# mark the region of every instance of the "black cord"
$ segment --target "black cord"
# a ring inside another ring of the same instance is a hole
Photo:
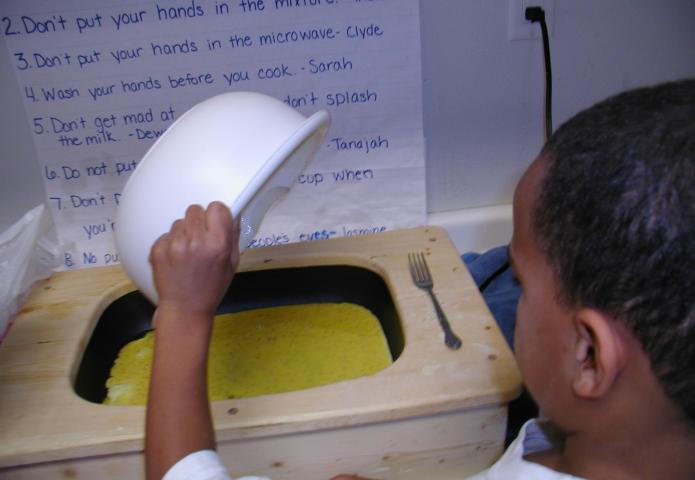
[[[533,23],[540,22],[544,51],[545,73],[545,140],[548,140],[552,133],[552,76],[550,54],[548,33],[544,10],[540,7],[526,7],[525,14],[525,18]]]

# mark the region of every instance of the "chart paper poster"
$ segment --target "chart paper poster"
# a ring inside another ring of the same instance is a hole
[[[114,1],[3,1],[0,7],[0,24],[33,137],[51,210],[61,239],[71,246],[65,258],[65,268],[106,265],[119,262],[113,239],[115,213],[126,181],[155,140],[186,111],[204,99],[227,91],[257,91],[279,98],[307,116],[322,108],[331,112],[332,126],[316,157],[303,172],[287,197],[270,210],[250,248],[378,232],[424,224],[425,218],[425,177],[422,111],[419,10],[418,0],[262,0]]]

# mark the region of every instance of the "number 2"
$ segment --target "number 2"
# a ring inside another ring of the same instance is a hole
[[[21,32],[17,31],[11,31],[11,19],[8,17],[3,17],[1,21],[6,23],[5,32],[4,32],[6,36],[19,34]]]

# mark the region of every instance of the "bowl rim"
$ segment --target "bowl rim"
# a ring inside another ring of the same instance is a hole
[[[286,160],[289,159],[294,150],[306,140],[322,128],[328,128],[330,120],[330,114],[323,109],[316,112],[302,122],[298,129],[286,140],[277,149],[254,175],[230,206],[233,215],[239,215],[252,199],[263,187],[273,174],[280,169]]]

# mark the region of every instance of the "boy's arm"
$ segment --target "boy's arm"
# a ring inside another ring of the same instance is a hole
[[[238,223],[232,221],[230,212],[223,204],[214,202],[205,210],[199,206],[188,207],[185,218],[174,223],[170,232],[162,236],[153,247],[150,257],[159,298],[159,304],[154,316],[155,348],[147,407],[145,448],[147,478],[159,480],[180,459],[196,451],[216,448],[207,392],[207,357],[214,313],[232,278],[238,264]]]

